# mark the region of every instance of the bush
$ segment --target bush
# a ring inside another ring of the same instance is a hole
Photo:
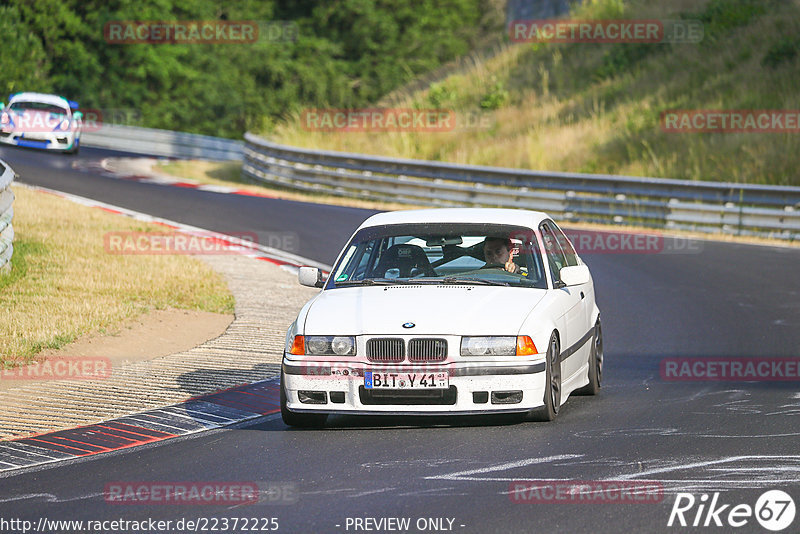
[[[505,88],[503,83],[495,79],[493,84],[489,91],[480,99],[480,106],[482,109],[493,110],[499,109],[507,103],[509,99],[509,93]]]
[[[800,50],[800,37],[785,37],[775,43],[769,48],[762,61],[762,65],[774,68],[781,63],[791,61],[795,58]]]
[[[441,83],[435,83],[430,86],[428,96],[428,100],[432,107],[439,109],[441,109],[451,104],[457,98],[457,92],[454,90]]]
[[[745,25],[753,19],[767,12],[767,5],[771,0],[712,0],[706,7],[704,11],[695,16],[706,25],[705,32],[707,36],[713,36],[739,26]]]
[[[603,56],[602,63],[595,72],[596,79],[606,79],[631,70],[638,63],[647,57],[657,52],[669,50],[670,44],[630,43],[613,45]]]
[[[576,4],[571,8],[574,10],[574,17],[579,18],[598,19],[597,20],[625,18],[626,12],[626,8],[623,0],[585,0],[584,2]]]

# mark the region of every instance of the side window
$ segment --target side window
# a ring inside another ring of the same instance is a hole
[[[559,244],[565,256],[567,266],[574,266],[578,265],[577,255],[571,243],[561,229],[553,223],[547,223],[547,226],[551,228],[555,234]]]
[[[541,223],[540,228],[546,255],[552,278],[555,283],[560,281],[559,270],[567,265],[566,258],[559,244],[556,236],[550,226],[546,223]]]

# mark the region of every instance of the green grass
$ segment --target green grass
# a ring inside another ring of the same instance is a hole
[[[47,253],[47,247],[42,243],[26,239],[15,239],[13,245],[14,249],[11,263],[12,267],[8,272],[0,276],[0,290],[15,283],[25,277],[28,271],[29,262],[31,258],[39,258],[44,257]]]

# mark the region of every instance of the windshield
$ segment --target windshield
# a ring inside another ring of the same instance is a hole
[[[347,246],[345,252],[335,267],[327,285],[328,288],[378,284],[401,283],[498,285],[539,288],[548,288],[535,234],[530,228],[502,225],[437,223],[414,225],[390,225],[366,228],[358,232]]]
[[[28,111],[35,111],[67,116],[68,112],[65,108],[52,104],[39,102],[19,101],[10,104],[9,109],[13,111],[21,112]]]

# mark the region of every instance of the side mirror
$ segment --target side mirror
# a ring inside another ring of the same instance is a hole
[[[0,110],[6,109],[5,108],[5,104],[1,102],[0,103]]]
[[[586,265],[573,266],[563,267],[559,272],[559,276],[562,282],[567,286],[582,285],[590,282],[591,278],[590,271]]]
[[[309,267],[299,267],[298,280],[301,285],[311,287],[322,288],[324,284],[322,273],[319,268]]]
[[[77,111],[73,114],[73,118],[79,120],[83,118],[83,113],[79,111]]]

